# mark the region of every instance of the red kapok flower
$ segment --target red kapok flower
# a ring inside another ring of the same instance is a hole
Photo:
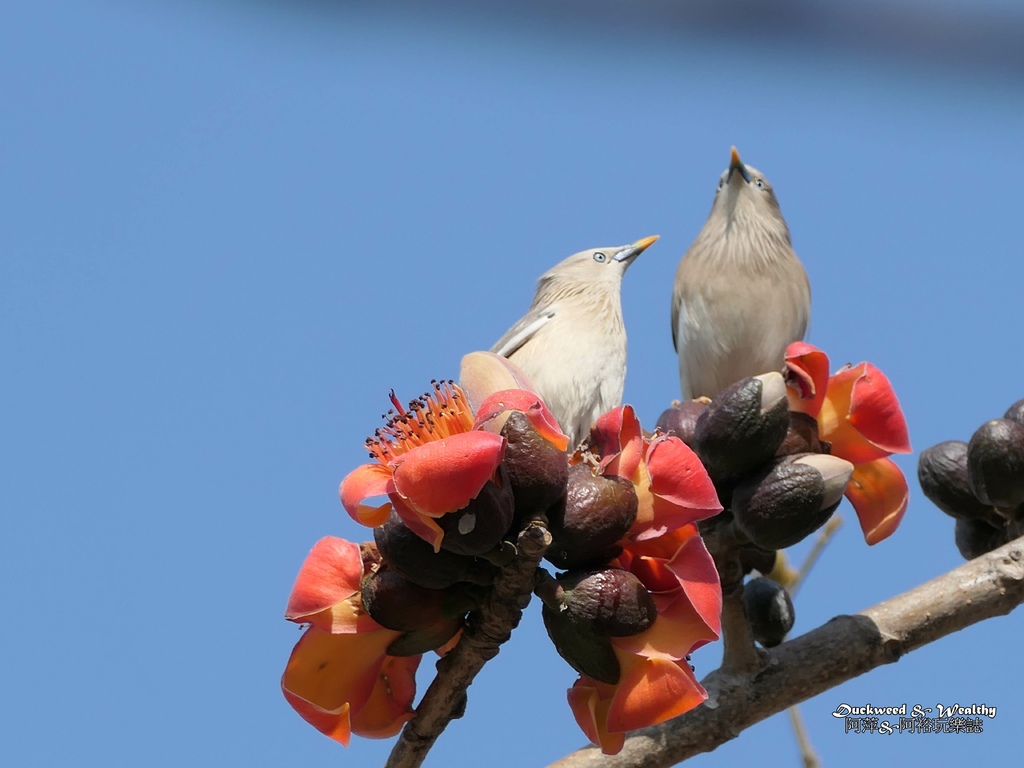
[[[316,544],[301,567],[286,610],[287,620],[310,625],[292,651],[281,681],[284,697],[304,719],[327,736],[347,745],[352,733],[367,737],[388,737],[397,733],[413,713],[412,704],[415,694],[415,673],[421,656],[398,657],[387,655],[387,648],[402,633],[381,627],[362,608],[359,586],[364,569],[358,545],[336,537],[325,537]]]
[[[722,508],[712,482],[699,458],[683,441],[674,436],[660,435],[645,437],[632,406],[623,405],[601,416],[594,425],[590,437],[591,450],[599,455],[601,473],[611,475],[617,475],[633,482],[639,501],[636,520],[628,534],[628,538],[638,540],[659,536],[669,530],[718,514]],[[582,458],[575,456],[572,461],[577,464]]]
[[[617,683],[610,684],[582,675],[568,693],[569,704],[583,732],[607,754],[615,754],[622,749],[625,732],[663,722],[694,708],[708,697],[687,662],[687,655],[700,646],[718,638],[721,630],[722,595],[717,569],[698,532],[694,521],[717,514],[722,509],[711,481],[696,455],[679,438],[663,436],[644,437],[632,408],[624,405],[599,418],[591,434],[591,446],[598,454],[600,472],[632,479],[639,500],[637,522],[619,543],[623,550],[609,565],[630,571],[650,591],[658,612],[652,625],[637,635],[609,638],[622,672]]]
[[[510,362],[490,353],[468,354],[462,364],[463,377],[469,380],[466,392],[452,381],[435,383],[432,391],[403,408],[393,391],[390,396],[394,406],[385,425],[367,440],[367,449],[377,462],[356,467],[341,483],[340,496],[345,509],[358,522],[374,528],[387,520],[392,507],[412,531],[439,550],[444,534],[436,519],[466,507],[489,482],[498,478],[498,468],[504,456],[506,440],[499,434],[502,414],[521,409],[540,434],[563,450],[567,439],[559,430],[552,415],[534,391],[511,388],[520,383]],[[377,506],[363,504],[368,497],[387,495],[390,502]],[[495,386],[511,387],[498,392],[488,388]],[[469,403],[479,403],[479,417]]]
[[[900,469],[887,457],[894,453],[907,453],[911,450],[906,422],[893,388],[887,377],[871,363],[863,362],[855,366],[846,365],[832,376],[828,376],[828,359],[823,351],[803,342],[796,342],[787,349],[786,363],[791,373],[789,394],[791,409],[817,418],[819,437],[831,444],[831,453],[853,463],[855,468],[846,492],[858,516],[866,541],[870,545],[885,539],[896,530],[907,508],[909,493],[907,482]]]

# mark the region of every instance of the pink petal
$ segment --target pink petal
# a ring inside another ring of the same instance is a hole
[[[338,490],[343,506],[355,521],[370,527],[381,525],[387,518],[390,512],[390,503],[377,506],[365,505],[361,503],[367,498],[386,495],[391,492],[392,468],[379,464],[367,464],[357,467],[344,478]]]
[[[536,388],[522,370],[508,359],[491,352],[475,351],[462,357],[459,381],[460,387],[466,395],[471,409],[474,413],[478,412],[483,402],[494,393],[511,389],[527,390],[536,393]]]
[[[505,420],[504,416],[510,411],[519,411],[525,414],[535,430],[550,443],[560,450],[566,450],[569,438],[562,432],[553,415],[537,394],[519,389],[498,391],[484,400],[477,412],[474,429],[485,429],[491,432],[500,432]]]
[[[908,505],[909,491],[906,479],[897,465],[889,459],[883,458],[856,466],[845,494],[855,509],[867,544],[874,545],[891,535],[900,524]]]
[[[643,459],[644,440],[640,423],[631,405],[622,405],[599,417],[591,432],[591,440],[596,451],[604,458],[613,457],[604,470],[604,474],[614,474],[635,482],[637,469]]]
[[[457,434],[421,445],[399,456],[392,462],[394,487],[412,509],[430,517],[437,517],[464,507],[479,494],[482,487],[494,474],[504,455],[505,441],[501,436],[488,432],[476,430],[470,432]]]
[[[344,601],[359,591],[363,571],[359,545],[337,537],[327,536],[316,543],[302,564],[291,593],[285,613],[286,620],[298,622],[306,621],[308,617]]]

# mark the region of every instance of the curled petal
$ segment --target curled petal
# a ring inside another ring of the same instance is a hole
[[[343,506],[354,520],[369,527],[375,527],[384,523],[390,512],[390,503],[378,506],[366,505],[362,503],[366,498],[385,495],[393,490],[391,468],[380,464],[367,464],[357,467],[344,478],[338,490]]]
[[[600,416],[591,431],[591,440],[593,448],[603,457],[613,457],[604,469],[604,474],[614,474],[635,482],[636,471],[643,458],[644,442],[641,425],[631,405],[622,405]]]
[[[536,393],[536,389],[522,370],[508,359],[491,352],[477,351],[465,355],[461,362],[459,382],[461,388],[467,396],[471,408],[474,413],[479,411],[482,404],[488,397],[497,392],[513,389],[525,390]]]
[[[717,639],[721,631],[722,591],[718,572],[713,559],[699,534],[688,539],[666,566],[677,576],[687,599],[713,636],[711,640]]]
[[[534,429],[550,443],[560,450],[566,450],[569,438],[562,432],[553,415],[536,393],[518,389],[498,391],[482,402],[477,412],[474,429],[482,429],[495,433],[500,433],[510,411],[519,411],[526,415]]]
[[[718,638],[719,632],[711,629],[680,588],[672,592],[653,595],[658,614],[653,624],[646,630],[636,635],[612,638],[613,647],[629,653],[650,658],[659,658],[671,661],[682,660],[695,649]],[[720,616],[715,623],[720,625]]]
[[[826,353],[814,346],[803,342],[794,342],[787,347],[785,360],[789,373],[787,380],[791,410],[805,413],[816,418],[824,400],[829,378],[829,361]]]
[[[578,725],[591,742],[599,746],[604,754],[617,754],[623,748],[625,735],[621,732],[610,733],[607,726],[608,714],[614,692],[614,687],[603,684],[586,677],[581,677],[568,692],[568,702]]]
[[[363,569],[359,545],[340,538],[327,535],[316,543],[302,564],[291,593],[285,614],[286,619],[297,622],[309,621],[309,617],[344,601],[359,592]]]
[[[697,681],[687,663],[627,654],[616,649],[616,654],[622,666],[622,674],[608,712],[607,727],[612,732],[630,731],[658,724],[684,713],[703,703],[707,698],[707,693]]]
[[[432,518],[417,512],[404,503],[401,499],[397,499],[394,505],[394,509],[404,523],[412,532],[431,545],[435,552],[439,551],[444,534],[443,530]]]
[[[483,486],[494,474],[504,455],[505,440],[501,436],[482,431],[473,431],[454,435],[421,445],[401,455],[392,462],[394,488],[412,509],[430,517],[436,517],[463,508],[479,493]]]
[[[910,452],[910,446],[905,419],[890,383],[882,372],[869,363],[862,363],[857,366],[844,368],[830,378],[826,397],[819,415],[819,427],[822,438],[832,443],[832,453],[857,465],[896,453]]]
[[[332,634],[310,627],[293,649],[282,678],[282,690],[287,700],[305,720],[326,735],[347,745],[352,731],[351,721],[375,694],[375,688],[384,687],[384,695],[388,695],[388,681],[381,673],[387,646],[401,634],[390,629],[358,634]],[[411,697],[406,701],[394,700],[393,710],[411,711]]]
[[[388,738],[397,734],[414,713],[411,704],[415,697],[415,674],[422,656],[416,655],[405,657],[385,656],[378,675],[379,682],[373,689],[361,710],[351,715],[351,729],[353,733],[366,738]]]
[[[883,458],[856,466],[851,477],[846,493],[857,514],[867,544],[872,545],[884,540],[895,531],[902,519],[907,508],[909,495],[907,481],[898,466],[890,460]]]

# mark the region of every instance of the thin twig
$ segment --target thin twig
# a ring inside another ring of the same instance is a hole
[[[819,757],[811,744],[802,716],[798,707],[795,705],[788,708],[789,717],[799,745],[804,768],[820,768],[821,762]]]
[[[494,657],[521,619],[523,609],[529,604],[537,568],[551,542],[551,536],[543,522],[533,521],[518,535],[516,560],[501,570],[490,598],[478,613],[474,612],[459,644],[437,663],[437,674],[418,705],[416,716],[406,724],[386,763],[384,768],[418,768],[437,739],[451,721],[461,716],[465,709],[467,689],[486,662]]]

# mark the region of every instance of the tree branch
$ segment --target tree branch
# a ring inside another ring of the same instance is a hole
[[[550,768],[664,768],[703,752],[711,751],[749,727],[774,714],[884,664],[893,663],[907,653],[961,629],[995,616],[1007,614],[1024,601],[1024,536],[913,589],[855,615],[840,615],[813,631],[785,643],[769,652],[769,663],[758,670],[740,675],[714,671],[702,682],[711,694],[708,702],[671,721],[630,734],[620,754],[608,757],[593,747],[584,748],[554,763]]]
[[[551,542],[551,535],[542,521],[531,521],[518,536],[516,559],[502,570],[486,603],[479,612],[473,612],[461,639],[454,649],[436,663],[437,673],[418,706],[416,716],[406,724],[386,763],[384,768],[418,768],[438,737],[452,720],[461,717],[465,710],[468,687],[487,661],[497,655],[500,645],[507,641],[530,601],[537,568]]]

